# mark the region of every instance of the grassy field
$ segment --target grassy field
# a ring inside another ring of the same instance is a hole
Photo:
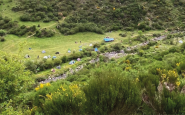
[[[71,49],[71,52],[76,51],[74,52],[78,52],[80,48],[78,47],[81,46],[83,47],[81,48],[89,47],[89,45],[94,43],[101,42],[102,42],[104,37],[108,36],[116,39],[115,40],[115,41],[110,43],[106,43],[106,44],[110,44],[123,41],[123,43],[125,46],[129,46],[128,41],[128,39],[130,32],[127,33],[129,35],[126,37],[121,37],[120,38],[119,33],[125,33],[125,32],[118,31],[116,32],[106,33],[102,35],[101,34],[89,33],[91,32],[80,33],[73,35],[65,36],[60,34],[56,34],[55,36],[48,38],[39,38],[33,37],[27,38],[27,36],[21,37],[16,36],[12,35],[8,35],[5,37],[6,41],[4,42],[0,42],[0,49],[3,51],[10,53],[18,54],[20,45],[18,44],[24,44],[22,49],[22,53],[20,54],[23,58],[26,54],[30,55],[32,60],[36,59],[39,54],[39,57],[43,57],[48,55],[53,56],[55,55],[55,52],[60,52],[60,56],[67,55],[70,53],[67,53],[68,49]],[[150,31],[145,34],[150,34],[160,32],[158,31]],[[136,30],[133,35],[133,36],[137,36],[138,34]],[[44,54],[42,54],[41,51],[44,50],[47,52]],[[138,42],[133,42],[133,44],[136,44]],[[29,48],[32,48],[30,51]],[[77,43],[74,42],[76,41]],[[80,42],[81,40],[81,44]]]

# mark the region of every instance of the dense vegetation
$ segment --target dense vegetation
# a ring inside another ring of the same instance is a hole
[[[81,32],[94,32],[100,34],[110,31],[123,30],[125,31],[118,36],[125,37],[129,35],[126,46],[121,42],[106,44],[104,42],[96,43],[91,47],[85,47],[82,51],[78,52],[73,51],[70,55],[63,55],[62,57],[55,59],[28,60],[20,58],[22,49],[26,42],[20,43],[19,54],[14,55],[0,51],[0,114],[5,115],[59,115],[63,114],[68,115],[111,115],[134,114],[145,115],[156,114],[185,114],[185,43],[182,41],[185,36],[184,27],[184,0],[101,0],[70,0],[20,0],[16,1],[10,0],[7,2],[15,2],[15,6],[10,9],[16,13],[21,11],[20,21],[31,22],[43,21],[45,23],[52,21],[57,21],[57,28],[63,35],[69,35]],[[38,27],[34,25],[30,26],[21,25],[9,17],[4,17],[0,15],[0,42],[6,41],[4,37],[8,34],[13,34],[19,36],[35,36],[40,38],[51,37],[55,35],[54,30],[43,28]],[[85,59],[78,64],[84,64],[82,69],[71,74],[67,71],[72,68],[63,68],[58,72],[52,72],[49,70],[59,65],[65,64],[72,60],[76,60],[78,58]],[[69,74],[66,78],[53,82],[42,84],[41,81],[47,78],[51,79],[49,74],[44,76],[43,78],[35,77],[38,72],[47,71],[58,76],[64,73]],[[111,52],[120,52],[121,49],[128,55],[117,59],[105,57],[102,53]],[[165,30],[180,30],[175,33],[171,32],[161,33],[153,33],[151,36],[143,35],[143,31],[154,30]],[[138,36],[131,36],[126,32],[138,29]],[[160,41],[155,40],[150,40],[150,37],[159,37],[163,35],[165,38]],[[137,47],[133,46],[132,42],[143,43],[149,42],[145,45],[141,45]],[[99,61],[94,63],[88,61],[92,59],[99,59]],[[0,0],[0,6],[5,4],[5,0]],[[99,51],[94,51],[94,48],[98,48]],[[161,49],[162,44],[166,46]],[[63,22],[58,21],[63,19]]]
[[[184,79],[184,70],[185,64],[184,60],[185,58],[184,51],[185,43],[180,46],[174,48],[180,49],[176,51],[171,51],[171,49],[151,55],[146,54],[141,56],[139,55],[127,56],[118,60],[113,60],[108,63],[104,63],[103,61],[93,64],[89,64],[83,69],[79,72],[74,75],[70,75],[66,80],[61,80],[56,82],[38,85],[34,90],[31,90],[27,93],[21,93],[16,96],[10,86],[9,91],[14,97],[10,97],[5,100],[1,100],[4,102],[8,99],[14,99],[8,103],[10,104],[3,103],[1,106],[5,107],[7,109],[2,109],[4,115],[5,114],[19,112],[23,114],[49,114],[47,115],[56,114],[127,114],[182,114],[184,110],[185,101],[184,92],[184,88],[185,84]],[[4,57],[1,58],[2,62],[6,62],[20,65],[19,62],[12,62]],[[10,106],[17,107],[21,107],[17,110],[13,110]],[[6,80],[9,78],[5,75],[4,79]],[[155,59],[155,57],[161,57],[161,59]],[[8,75],[15,75],[15,72]],[[26,109],[29,105],[30,110]],[[18,103],[14,106],[13,103]],[[19,102],[19,106],[17,105]]]
[[[144,0],[107,0],[101,1],[97,0],[91,1],[83,0],[85,1],[78,0],[74,0],[69,2],[66,0],[56,0],[52,1],[48,0],[21,0],[16,6],[11,9],[16,12],[18,11],[22,11],[26,12],[19,18],[23,21],[38,21],[42,20],[44,22],[48,22],[52,20],[59,21],[62,17],[66,17],[65,20],[66,24],[59,24],[57,27],[61,33],[66,34],[74,34],[78,32],[82,32],[89,31],[99,33],[101,33],[109,31],[122,29],[129,30],[139,29],[145,31],[143,30],[160,29],[184,29],[183,23],[184,21],[184,13],[183,9],[184,5],[184,1],[182,0],[177,1],[171,0],[165,1],[167,0],[152,0],[148,1]],[[91,24],[89,27],[89,23]]]
[[[35,36],[40,37],[50,37],[54,35],[56,33],[51,30],[47,30],[45,29],[41,30],[37,30],[35,25],[34,25],[30,27],[26,27],[25,25],[21,25],[21,27],[18,23],[18,22],[12,20],[11,18],[7,17],[2,17],[2,15],[0,15],[0,29],[4,29],[2,30],[0,30],[0,34],[1,38],[0,41],[4,41],[3,35],[4,37],[7,34],[13,34],[18,36],[22,36],[26,34],[29,35],[33,35],[35,31],[36,31],[36,32]],[[4,31],[5,30],[7,31]]]

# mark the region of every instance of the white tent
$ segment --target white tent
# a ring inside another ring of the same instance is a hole
[[[180,39],[179,43],[183,43],[182,39],[181,41]]]
[[[28,54],[27,55],[26,53],[25,58],[28,58]]]
[[[49,57],[45,56],[42,58],[49,59],[47,58]]]

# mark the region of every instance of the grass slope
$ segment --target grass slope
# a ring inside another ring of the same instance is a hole
[[[133,32],[132,33],[134,33],[132,37],[130,34],[131,34],[131,32],[127,32],[128,36],[126,37],[121,37],[120,38],[119,33],[126,33],[125,31],[119,31],[115,32],[107,33],[103,35],[87,32],[82,33],[78,33],[74,35],[70,36],[65,36],[60,34],[56,34],[55,36],[48,38],[38,38],[34,37],[28,38],[26,36],[22,37],[18,37],[13,35],[8,35],[5,37],[6,41],[4,42],[0,42],[0,48],[2,51],[9,52],[13,53],[18,54],[19,50],[19,44],[26,42],[26,44],[24,44],[22,51],[22,57],[28,54],[30,55],[32,60],[35,60],[39,54],[40,57],[42,57],[46,55],[51,55],[51,56],[55,55],[55,52],[60,52],[60,56],[66,55],[70,53],[67,53],[68,49],[71,49],[71,51],[75,51],[78,52],[79,50],[79,46],[82,46],[82,48],[89,47],[89,45],[94,43],[101,42],[102,42],[104,37],[107,36],[109,36],[115,38],[115,40],[114,42],[106,43],[108,45],[114,43],[120,42],[121,40],[123,41],[123,45],[128,46],[129,46],[128,41],[130,35],[132,42],[133,41],[132,45],[137,44],[137,42],[132,40],[134,37],[138,35],[137,31]],[[150,35],[154,33],[159,33],[162,31],[150,31],[143,34]],[[41,51],[44,50],[47,52],[44,54],[42,54]],[[78,43],[76,44],[75,45],[75,40]],[[29,50],[29,48],[32,48],[32,50]],[[81,40],[81,44],[80,42]]]

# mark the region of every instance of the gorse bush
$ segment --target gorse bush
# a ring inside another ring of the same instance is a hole
[[[99,69],[93,74],[94,78],[89,82],[89,85],[85,86],[83,89],[87,101],[85,102],[86,108],[89,114],[97,114],[95,115],[104,114],[130,114],[136,110],[136,109],[140,104],[141,103],[140,94],[138,91],[137,87],[135,87],[136,84],[132,81],[123,76],[121,70],[114,69],[112,65],[107,66],[109,67],[103,67],[103,69]]]
[[[45,84],[40,84],[40,86],[36,87],[35,90],[35,97],[33,97],[37,100],[34,100],[34,106],[32,110],[33,113],[38,112],[43,113],[47,115],[56,114],[78,114],[82,113],[83,109],[83,105],[86,100],[85,101],[85,96],[83,92],[77,84],[70,84],[66,82],[63,82],[61,85],[61,82],[53,85],[52,85],[48,83],[44,85]]]

